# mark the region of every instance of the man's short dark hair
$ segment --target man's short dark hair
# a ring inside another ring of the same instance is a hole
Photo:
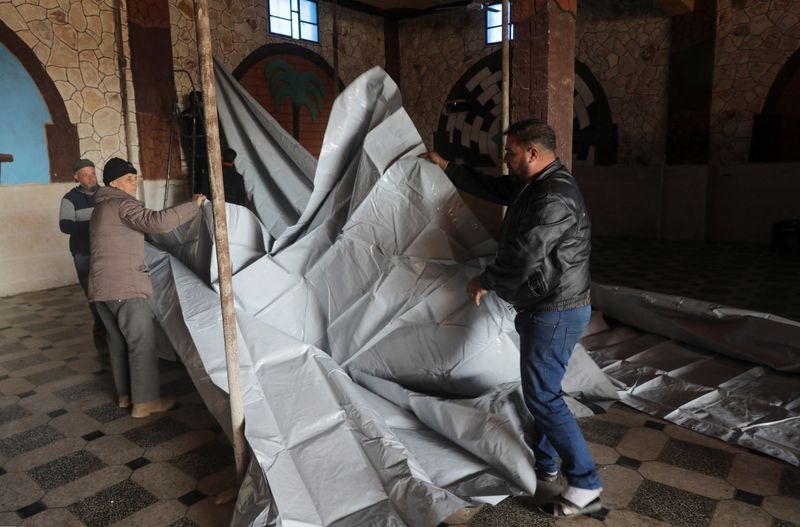
[[[537,144],[553,152],[556,147],[556,138],[555,133],[551,127],[544,121],[537,119],[528,119],[511,124],[504,134],[514,136],[520,144],[524,145]]]
[[[226,163],[233,163],[235,160],[237,156],[237,152],[234,150],[230,148],[226,148],[222,153],[222,161]]]

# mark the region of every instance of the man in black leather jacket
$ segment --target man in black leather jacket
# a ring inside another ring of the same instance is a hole
[[[587,211],[575,179],[555,155],[556,138],[552,128],[542,121],[532,119],[513,124],[508,130],[504,159],[509,168],[510,176],[491,177],[465,166],[447,162],[434,151],[420,156],[438,164],[457,188],[493,202],[508,206],[503,222],[495,261],[468,283],[467,292],[476,305],[480,305],[481,296],[493,291],[517,310],[515,325],[520,336],[521,378],[524,399],[535,423],[530,442],[535,455],[537,479],[554,482],[558,475],[558,457],[568,485],[559,497],[542,507],[543,511],[554,516],[567,516],[595,512],[602,507],[600,500],[601,484],[597,471],[577,423],[564,402],[561,385],[572,350],[588,324],[590,313],[590,278],[589,269],[591,226]]]

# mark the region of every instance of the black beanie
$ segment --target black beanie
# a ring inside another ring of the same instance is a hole
[[[115,157],[107,161],[103,170],[103,182],[108,187],[110,183],[118,178],[128,174],[137,174],[136,170],[131,163],[123,159]]]

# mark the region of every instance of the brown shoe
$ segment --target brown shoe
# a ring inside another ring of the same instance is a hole
[[[128,395],[120,395],[122,396],[118,396],[118,404],[119,408],[128,409],[131,405],[130,396]]]
[[[175,405],[176,401],[174,397],[165,397],[163,398],[154,400],[143,403],[134,403],[131,415],[134,418],[144,418],[149,416],[152,414],[167,411]]]

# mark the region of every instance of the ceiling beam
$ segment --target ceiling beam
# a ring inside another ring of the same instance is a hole
[[[658,2],[662,8],[671,16],[684,15],[690,13],[694,10],[694,0],[658,0]]]

